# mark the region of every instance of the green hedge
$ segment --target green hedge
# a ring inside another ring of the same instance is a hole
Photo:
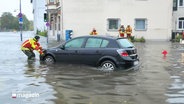
[[[131,42],[146,42],[145,38],[144,37],[138,38],[133,37],[135,36],[131,36],[130,39]]]
[[[170,40],[173,42],[180,42],[180,39],[182,39],[182,35],[176,35],[175,39]]]
[[[42,36],[46,37],[47,35],[47,31],[45,30],[43,31],[37,30],[36,34]]]

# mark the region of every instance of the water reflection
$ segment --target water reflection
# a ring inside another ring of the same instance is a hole
[[[132,76],[136,76],[136,73],[126,72],[122,71],[112,72],[107,72],[101,71],[91,67],[79,65],[73,65],[61,64],[63,65],[58,65],[50,66],[46,77],[47,83],[49,83],[54,87],[57,92],[56,96],[59,98],[54,101],[60,104],[67,104],[72,104],[76,103],[85,104],[89,103],[92,104],[106,104],[111,103],[115,104],[125,102],[127,102],[127,99],[121,99],[124,97],[128,96],[128,97],[136,95],[137,94],[131,91],[133,90],[129,90],[128,87],[132,87],[132,88],[136,86],[136,79]],[[128,88],[126,90],[120,89],[124,87]]]
[[[181,62],[184,66],[184,53],[181,53]]]
[[[184,85],[183,81],[182,81],[180,76],[171,76],[171,78],[173,81],[173,82],[168,89],[169,89],[168,93],[165,95],[169,97],[167,100],[167,102],[171,103],[172,104],[184,104]]]
[[[25,75],[25,82],[20,86],[24,87],[21,89],[18,87],[17,91],[27,91],[34,92],[39,94],[39,97],[37,98],[29,98],[23,99],[23,101],[25,104],[29,103],[34,104],[32,103],[39,104],[44,104],[46,103],[53,104],[55,103],[51,100],[56,98],[53,96],[55,93],[55,91],[54,91],[52,86],[51,86],[44,82],[46,81],[44,77],[46,75],[48,68],[46,65],[41,64],[39,60],[38,59],[36,60],[28,61],[28,59],[26,64],[25,62],[25,68],[26,68],[24,73]]]
[[[171,104],[184,104],[184,50],[183,46],[182,46],[179,44],[173,44],[172,46],[173,50],[171,51],[172,53],[172,57],[171,55],[170,61],[171,65],[166,69],[168,69],[171,76],[170,77],[171,81],[172,79],[172,83],[169,85],[168,90],[166,94],[167,97],[168,95],[168,99],[165,101]]]
[[[37,60],[27,60],[27,64],[24,66],[27,67],[27,70],[25,70],[25,74],[29,76],[26,77],[30,76],[31,77],[35,77],[36,78],[41,77],[45,75],[46,75],[46,73],[48,69],[48,67],[46,65],[42,64],[41,64],[39,60],[35,61]]]

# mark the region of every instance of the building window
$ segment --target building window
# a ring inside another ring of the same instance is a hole
[[[60,16],[58,16],[58,28],[59,32],[61,27],[60,26]]]
[[[112,19],[107,19],[108,24],[107,28],[108,26],[107,30],[110,31],[114,31],[118,30],[118,28],[120,25],[120,19],[110,18]]]
[[[49,0],[49,5],[54,5],[55,4],[55,0]]]
[[[173,0],[173,11],[177,11],[178,0]]]
[[[50,2],[54,2],[54,0],[49,0]]]
[[[179,2],[179,7],[184,7],[184,0],[179,0],[179,1],[178,4]]]
[[[147,29],[146,24],[147,23],[147,19],[135,19],[135,30],[140,31],[138,30],[145,31]]]
[[[182,18],[179,18],[178,23],[178,28],[179,30],[183,30],[184,28],[184,17],[180,17]]]

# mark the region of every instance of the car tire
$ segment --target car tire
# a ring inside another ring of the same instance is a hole
[[[101,63],[100,68],[105,71],[114,71],[116,68],[116,64],[115,66],[114,62],[107,60],[109,61],[105,61]]]
[[[44,62],[47,64],[54,64],[55,62],[54,58],[51,56],[49,55],[44,58]]]

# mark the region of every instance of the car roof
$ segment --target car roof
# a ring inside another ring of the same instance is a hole
[[[126,38],[122,38],[113,36],[105,35],[87,35],[83,36],[79,36],[74,38],[83,37],[87,38],[94,37],[107,39],[119,40],[117,39],[128,39]]]

